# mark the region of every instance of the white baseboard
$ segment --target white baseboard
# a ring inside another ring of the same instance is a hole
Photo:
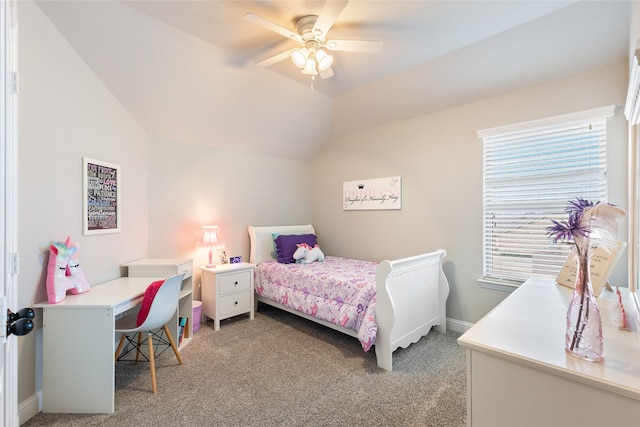
[[[447,318],[447,330],[459,333],[464,333],[473,326],[473,323],[466,322],[459,320],[455,319]]]
[[[40,391],[19,403],[18,407],[19,415],[19,419],[20,425],[22,425],[39,413],[42,409],[42,392]]]

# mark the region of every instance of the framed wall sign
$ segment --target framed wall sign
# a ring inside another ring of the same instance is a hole
[[[343,182],[343,210],[401,210],[401,176],[345,182]]]
[[[121,232],[121,222],[120,185],[121,181],[120,166],[83,157],[83,235],[114,233]]]

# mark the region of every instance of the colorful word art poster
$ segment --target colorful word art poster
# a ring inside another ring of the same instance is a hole
[[[120,231],[120,166],[85,158],[83,162],[84,212],[84,235],[95,234],[114,233]]]

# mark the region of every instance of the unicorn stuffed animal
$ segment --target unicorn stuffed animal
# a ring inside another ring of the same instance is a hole
[[[56,304],[64,299],[68,290],[73,294],[80,294],[90,290],[90,286],[78,262],[78,246],[73,244],[69,236],[64,243],[60,242],[55,242],[49,246],[50,252],[47,271],[46,286],[48,297],[49,304]]]
[[[297,263],[307,264],[316,261],[322,262],[325,258],[323,253],[317,244],[313,247],[305,243],[297,244],[298,249],[294,252],[293,257]]]

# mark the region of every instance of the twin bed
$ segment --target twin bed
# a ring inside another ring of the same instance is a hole
[[[377,366],[388,371],[392,371],[392,353],[399,347],[405,348],[427,334],[435,326],[439,332],[446,332],[446,302],[450,288],[441,266],[447,253],[442,249],[432,252],[393,261],[384,261],[377,263],[329,256],[325,256],[325,261],[306,264],[277,262],[286,241],[296,241],[291,235],[302,236],[316,235],[312,225],[249,227],[251,247],[250,262],[256,265],[255,280],[256,303],[261,302],[290,312],[357,338],[366,352],[375,345]],[[277,250],[273,240],[281,235]]]

